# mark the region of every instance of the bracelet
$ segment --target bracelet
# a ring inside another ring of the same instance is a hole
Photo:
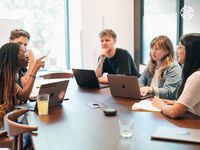
[[[36,75],[29,74],[31,75],[28,76],[35,78],[36,78]]]

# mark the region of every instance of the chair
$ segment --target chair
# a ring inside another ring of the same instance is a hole
[[[31,126],[18,123],[17,122],[18,118],[27,112],[29,111],[26,109],[19,109],[21,110],[16,110],[9,113],[4,117],[4,122],[5,132],[2,132],[2,134],[6,135],[5,131],[6,133],[7,131],[7,140],[10,142],[7,142],[11,145],[7,145],[9,146],[8,148],[12,147],[13,149],[22,150],[23,148],[23,138],[22,134],[25,133],[37,130],[37,126]],[[11,144],[9,143],[13,143]]]
[[[73,73],[68,73],[64,72],[60,73],[51,73],[39,76],[45,79],[50,79],[63,78],[72,78],[73,77]]]
[[[5,131],[0,131],[0,148],[11,148],[9,149],[13,148],[13,145],[14,141],[13,143],[14,138],[10,138],[7,136],[7,132],[4,130]]]

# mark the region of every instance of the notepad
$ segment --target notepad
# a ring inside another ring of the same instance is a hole
[[[158,108],[154,106],[153,105],[151,100],[147,99],[145,100],[143,100],[137,103],[134,103],[132,106],[132,110],[136,111],[137,110],[142,110],[155,112],[159,112],[162,111]]]

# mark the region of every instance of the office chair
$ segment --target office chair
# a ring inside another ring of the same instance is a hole
[[[4,116],[4,122],[5,132],[2,132],[2,134],[6,135],[5,131],[6,133],[7,131],[7,137],[10,145],[9,146],[16,150],[22,150],[23,148],[23,138],[22,134],[25,133],[37,130],[37,126],[31,126],[18,123],[17,124],[17,119],[28,111],[27,109],[21,109],[19,110],[15,110],[9,113]],[[11,143],[13,144],[10,144]]]
[[[39,76],[45,79],[50,79],[63,78],[72,78],[73,77],[73,73],[68,73],[64,72],[60,73],[51,73]]]

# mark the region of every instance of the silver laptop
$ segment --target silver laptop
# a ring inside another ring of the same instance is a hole
[[[108,84],[101,84],[99,83],[94,70],[82,69],[77,69],[73,68],[73,70],[72,68],[73,74],[77,83],[79,87],[88,88],[105,88],[109,86]]]
[[[136,76],[117,75],[115,75],[109,74],[107,75],[110,88],[110,89],[112,96],[117,97],[128,98],[133,99],[137,99],[139,100],[146,99],[154,96],[149,94],[145,96],[141,96],[140,89],[138,81],[138,77]]]
[[[152,139],[160,139],[165,140],[182,141],[187,142],[200,143],[200,129],[185,128],[175,127],[169,127],[159,126],[152,135]]]
[[[35,100],[37,99],[37,95],[39,94],[43,94],[44,93],[49,94],[49,107],[50,107],[62,104],[63,100],[64,100],[66,91],[68,86],[69,80],[62,80],[64,81],[60,81],[44,84],[41,85],[39,90],[38,92],[33,94],[32,96],[31,94],[31,99],[35,99]],[[16,108],[25,108],[31,110],[35,110],[36,106],[36,102],[27,102],[27,103],[20,105],[16,106]]]

